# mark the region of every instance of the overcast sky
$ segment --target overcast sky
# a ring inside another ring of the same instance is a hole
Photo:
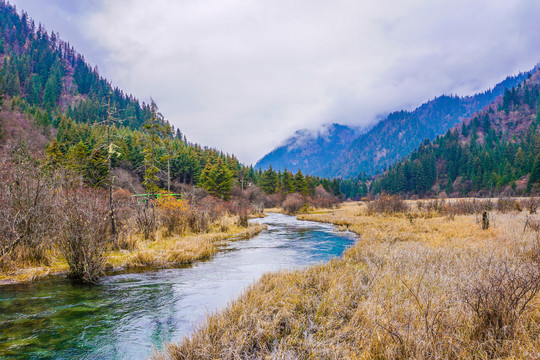
[[[530,69],[540,61],[540,0],[332,0],[151,0],[9,0],[49,30],[58,31],[63,39],[69,42],[114,85],[146,102],[152,96],[167,119],[186,134],[190,140],[236,154],[245,164],[253,163],[300,128],[316,128],[322,124],[334,122],[357,125],[372,123],[376,116],[400,109],[411,109],[441,94],[472,94],[489,88],[509,75]]]

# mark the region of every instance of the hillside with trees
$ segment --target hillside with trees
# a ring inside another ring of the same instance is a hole
[[[432,142],[427,139],[408,157],[394,165],[385,173],[371,183],[371,191],[376,194],[381,192],[423,196],[435,196],[443,193],[449,196],[461,196],[473,194],[485,195],[502,193],[511,194],[538,193],[540,182],[540,71],[535,71],[523,83],[509,89],[492,103]]]
[[[505,91],[521,83],[529,73],[525,73],[507,78],[492,89],[472,96],[461,97],[450,95],[443,95],[425,103],[413,111],[397,111],[390,114],[369,129],[359,129],[337,124],[328,125],[314,135],[306,130],[300,130],[282,145],[272,151],[257,162],[256,168],[267,169],[271,166],[279,171],[285,168],[297,170],[314,175],[333,178],[338,177],[343,179],[364,178],[382,171],[411,152],[426,139],[434,140],[435,138],[492,102]]]
[[[299,206],[332,206],[337,202],[338,188],[329,180],[284,172],[277,173],[257,171],[240,163],[236,157],[213,148],[189,142],[181,130],[172,127],[153,100],[147,104],[113,86],[85,61],[84,57],[54,32],[47,32],[43,25],[35,23],[23,10],[20,14],[7,1],[0,1],[0,180],[0,281],[27,281],[51,273],[65,271],[71,277],[88,282],[96,282],[105,270],[119,265],[127,267],[150,266],[173,266],[208,257],[220,249],[216,243],[224,239],[250,237],[263,228],[247,223],[248,214],[259,213],[267,206],[281,206],[290,194],[295,196],[290,202],[295,209]],[[188,251],[178,250],[176,242],[195,238]],[[202,245],[195,234],[206,234]]]

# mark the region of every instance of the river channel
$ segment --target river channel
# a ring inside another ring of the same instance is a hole
[[[327,261],[341,254],[354,243],[355,237],[351,233],[337,232],[333,225],[298,220],[293,217],[280,214],[270,214],[265,218],[252,221],[268,224],[268,229],[252,239],[230,243],[212,259],[183,268],[150,270],[144,272],[116,274],[104,277],[97,286],[87,286],[73,283],[64,277],[54,277],[31,284],[21,285],[9,285],[0,287],[0,359],[145,359],[151,354],[153,347],[159,349],[164,342],[177,341],[189,334],[206,315],[222,308],[265,272],[298,268]]]

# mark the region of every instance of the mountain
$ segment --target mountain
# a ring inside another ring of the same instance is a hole
[[[355,128],[338,124],[331,124],[323,126],[315,132],[307,130],[299,130],[282,145],[271,152],[257,162],[255,168],[266,169],[272,167],[279,170],[289,169],[295,171],[300,170],[305,173],[314,174],[323,174],[326,170],[326,166],[337,157],[341,155],[343,148],[351,144],[362,130],[359,128]]]
[[[468,195],[486,195],[493,193],[521,194],[540,191],[540,71],[536,70],[521,84],[511,90],[506,89],[504,93],[483,109],[451,129],[444,135],[437,138],[433,143],[426,141],[408,156],[379,177],[370,185],[373,193],[382,192],[426,196],[432,196],[444,192],[451,196]]]
[[[274,172],[264,173],[242,165],[234,155],[224,153],[216,149],[189,142],[179,129],[174,129],[159,112],[155,103],[147,104],[113,86],[85,61],[84,56],[53,32],[47,32],[42,24],[37,24],[23,11],[18,13],[14,7],[4,0],[0,0],[0,162],[8,158],[13,149],[30,148],[30,156],[52,168],[61,168],[77,174],[89,187],[105,187],[113,177],[115,186],[135,192],[155,191],[159,188],[178,192],[186,188],[185,184],[203,187],[217,196],[216,188],[220,188],[220,196],[226,198],[234,185],[244,187],[248,184],[263,185],[268,194],[280,190],[285,194],[297,190],[314,195],[319,184],[327,190],[339,196],[339,186],[326,179],[311,177],[300,173],[280,172],[280,176],[297,181],[286,189],[273,182],[278,174]],[[348,133],[341,127],[336,135],[332,129],[328,134],[331,143]]]
[[[114,176],[119,186],[135,191],[143,191],[140,184],[148,175],[151,168],[158,186],[167,188],[166,182],[197,184],[203,169],[209,162],[215,165],[220,157],[227,166],[236,180],[241,171],[243,179],[253,181],[254,173],[240,164],[234,155],[224,154],[217,150],[188,142],[179,129],[174,130],[159,112],[155,103],[147,104],[113,86],[85,61],[84,57],[54,32],[48,32],[42,24],[37,24],[23,11],[18,13],[15,7],[3,0],[0,0],[0,95],[6,97],[0,113],[0,149],[6,149],[10,146],[32,145],[38,154],[46,153],[46,159],[51,165],[65,167],[78,173],[89,186],[99,187],[107,183],[108,172],[107,161],[107,151],[114,152],[111,160]],[[106,124],[109,120],[112,143],[108,144]]]
[[[505,79],[491,90],[472,96],[462,97],[443,95],[425,103],[413,111],[398,111],[390,114],[367,132],[337,124],[324,127],[321,131],[313,133],[306,130],[298,131],[282,145],[260,159],[254,167],[266,170],[270,166],[278,170],[287,168],[293,171],[297,169],[315,176],[351,178],[361,175],[372,175],[383,170],[411,152],[426,139],[432,140],[485,106],[504,93],[505,89],[511,88],[522,82],[529,73],[525,73]]]

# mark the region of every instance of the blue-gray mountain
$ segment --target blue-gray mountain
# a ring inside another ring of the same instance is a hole
[[[383,170],[414,150],[426,139],[432,140],[490,103],[497,97],[503,94],[505,89],[511,88],[524,81],[530,72],[507,78],[492,89],[472,96],[460,97],[443,95],[425,103],[413,111],[399,111],[391,113],[368,131],[339,124],[326,125],[318,131],[299,130],[282,145],[270,152],[257,162],[255,168],[266,170],[271,166],[276,170],[287,169],[294,172],[300,170],[313,176],[351,178],[363,175],[372,175]]]

